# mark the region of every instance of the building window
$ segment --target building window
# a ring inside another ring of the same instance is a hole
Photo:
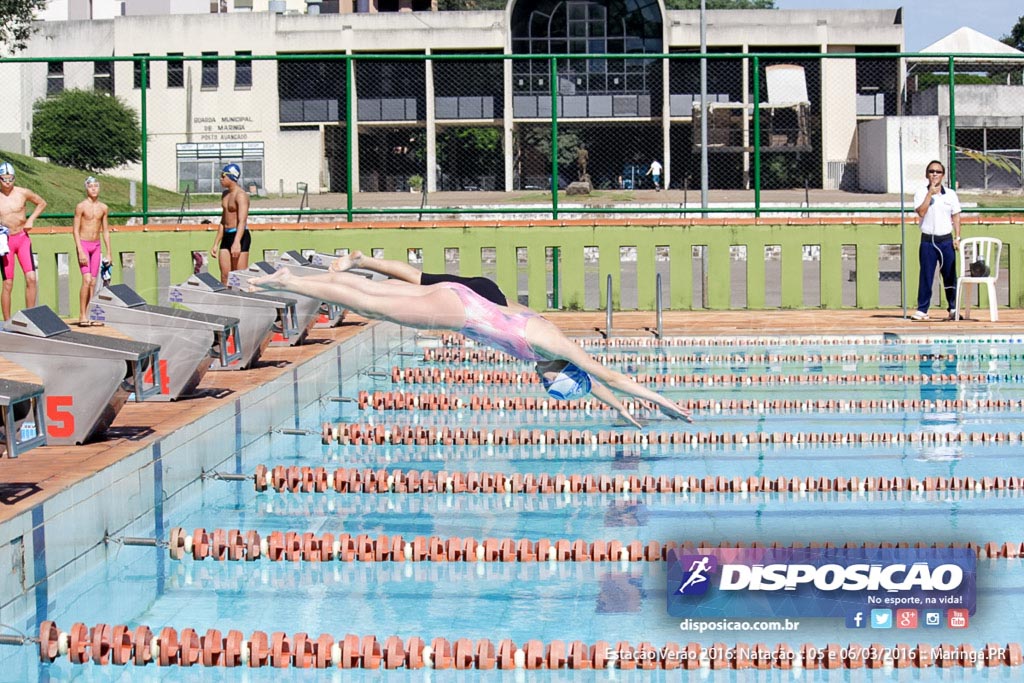
[[[187,187],[192,193],[217,194],[221,192],[220,173],[223,166],[232,163],[238,164],[242,171],[241,183],[247,190],[254,186],[258,189],[264,188],[264,142],[213,142],[211,143],[177,143],[176,148],[179,192],[184,192]]]
[[[47,65],[47,85],[46,92],[47,96],[54,96],[64,91],[64,66],[63,62],[49,62]]]
[[[235,89],[247,89],[252,87],[252,59],[237,59],[235,62]],[[236,56],[251,56],[251,51],[237,51]]]
[[[142,81],[142,68],[143,62],[140,60],[133,62],[133,88],[140,89]],[[148,62],[146,71],[147,77],[147,89],[151,88],[152,84],[152,75],[149,68]],[[149,53],[135,53],[134,57],[148,57]]]
[[[114,62],[94,62],[94,91],[112,95],[114,94],[114,87],[113,72]]]
[[[605,5],[587,0],[539,0],[534,3],[516,3],[512,15],[512,45],[514,54],[634,54],[657,53],[662,50],[662,17],[656,0],[639,0],[627,2],[611,2]],[[558,88],[561,95],[582,95],[647,94],[661,76],[658,70],[650,68],[654,62],[650,59],[562,59],[558,61]],[[543,58],[535,61],[519,60],[513,62],[513,86],[517,94],[550,94],[549,62]]]
[[[217,89],[219,81],[219,61],[215,60],[203,60],[202,67],[201,87],[204,89]],[[216,52],[202,52],[203,57],[215,57],[219,54]]]
[[[167,88],[184,88],[184,61],[167,61]],[[169,57],[183,56],[183,53],[168,53]]]
[[[289,60],[277,62],[278,77],[279,117],[280,123],[337,122],[343,114],[345,91],[345,71],[344,62],[337,60]]]

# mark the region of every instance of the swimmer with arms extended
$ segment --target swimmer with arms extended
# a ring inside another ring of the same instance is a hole
[[[642,426],[616,397],[614,390],[654,404],[669,418],[691,421],[689,411],[623,374],[604,366],[540,315],[522,306],[503,306],[496,304],[460,282],[446,281],[426,285],[397,280],[377,282],[344,271],[358,259],[350,258],[348,262],[336,262],[326,274],[303,277],[295,276],[286,268],[249,281],[250,289],[288,291],[339,304],[367,318],[383,320],[418,329],[443,329],[458,332],[480,343],[505,352],[519,359],[534,362],[545,387],[572,385],[573,391],[559,390],[559,398],[577,398],[588,393],[617,411],[622,418],[637,428]]]

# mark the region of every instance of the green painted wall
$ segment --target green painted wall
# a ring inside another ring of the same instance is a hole
[[[765,308],[765,246],[781,246],[781,307],[803,308],[804,245],[820,245],[820,295],[822,308],[842,309],[843,245],[856,247],[857,308],[877,309],[879,298],[879,247],[900,244],[900,226],[876,223],[787,225],[783,224],[724,225],[720,224],[666,226],[579,225],[431,227],[348,227],[333,229],[315,225],[302,229],[262,227],[254,232],[252,260],[260,260],[266,250],[310,249],[332,253],[338,248],[383,249],[384,257],[407,261],[409,249],[422,249],[424,268],[444,272],[445,249],[459,249],[459,270],[462,275],[478,275],[484,270],[480,250],[494,249],[498,284],[507,292],[517,291],[517,248],[528,249],[528,285],[530,306],[543,310],[547,305],[546,248],[556,247],[561,251],[561,307],[583,308],[584,300],[583,248],[599,248],[600,309],[604,306],[606,276],[612,275],[615,308],[619,307],[620,247],[637,247],[638,301],[640,310],[653,310],[655,303],[655,254],[658,247],[669,248],[671,293],[666,292],[665,303],[671,309],[702,308],[693,298],[693,246],[705,246],[708,264],[706,301],[709,309],[730,309],[730,246],[746,246],[746,309]],[[147,230],[112,233],[114,254],[134,253],[135,289],[150,302],[158,301],[158,252],[170,253],[170,276],[163,284],[182,283],[192,273],[192,250],[208,253],[215,232],[157,225]],[[58,293],[57,254],[70,252],[70,286],[71,315],[77,315],[77,293],[81,282],[70,233],[33,233],[33,243],[40,265],[40,302],[57,309]],[[1024,272],[1024,253],[1014,239],[1015,225],[999,223],[964,226],[964,236],[983,235],[998,237],[1004,241],[1003,265],[1009,272],[1009,306],[1024,307],[1024,281],[1014,275]],[[916,295],[918,230],[908,224],[908,279],[911,302]],[[23,304],[23,278],[18,271],[13,302],[17,309]],[[120,259],[115,259],[115,282],[124,282]]]

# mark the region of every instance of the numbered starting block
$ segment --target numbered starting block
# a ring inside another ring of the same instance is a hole
[[[288,251],[279,256],[274,264],[275,268],[287,267],[294,274],[301,277],[324,274],[329,268],[325,265],[314,265],[297,251]],[[336,327],[343,322],[345,310],[342,306],[331,302],[322,302],[318,317],[315,323],[315,327],[320,328]]]
[[[280,335],[273,338],[271,344],[275,346],[294,346],[300,344],[306,337],[318,318],[321,304],[320,300],[291,292],[287,292],[283,295],[295,302],[294,315],[294,325],[290,327],[285,326]],[[250,279],[274,273],[277,269],[267,262],[261,261],[250,265],[246,270],[231,271],[228,277],[228,284],[231,288],[244,291],[248,285]],[[280,296],[276,292],[273,296]]]
[[[160,393],[160,375],[151,371],[159,364],[159,345],[73,331],[46,305],[18,311],[4,326],[4,332],[0,334],[0,355],[32,372],[40,378],[45,388],[46,439],[49,445],[66,445],[83,443],[106,430],[132,393],[137,402]]]
[[[221,367],[228,367],[242,358],[239,349],[239,318],[216,315],[150,305],[127,285],[119,284],[100,289],[89,304],[90,319],[101,321],[134,340],[157,344],[161,348],[159,366],[161,377],[161,393],[151,396],[146,400],[175,400],[194,391],[211,366],[211,355]]]
[[[182,284],[169,288],[168,297],[170,302],[181,304],[193,311],[212,315],[236,318],[239,322],[240,359],[226,366],[214,365],[213,370],[230,369],[247,369],[251,367],[270,343],[276,324],[283,330],[294,329],[295,309],[295,299],[265,294],[247,293],[229,289],[208,272],[192,276]]]
[[[0,379],[0,458],[4,457],[13,458],[37,446],[47,444],[44,427],[43,400],[44,387],[40,385],[4,379]]]

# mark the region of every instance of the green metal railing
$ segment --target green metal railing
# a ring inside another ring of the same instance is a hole
[[[353,99],[356,63],[379,61],[487,61],[522,60],[547,61],[549,76],[551,153],[550,205],[545,207],[488,206],[486,214],[541,214],[556,219],[569,212],[575,215],[637,214],[654,215],[717,214],[748,214],[756,217],[774,213],[828,214],[836,212],[836,208],[816,206],[766,206],[763,199],[764,179],[761,136],[762,130],[760,69],[765,60],[824,60],[847,59],[862,60],[947,59],[946,79],[949,90],[949,124],[946,156],[950,183],[955,186],[957,178],[956,127],[957,59],[986,60],[1005,63],[1013,59],[1005,55],[964,54],[924,55],[913,53],[793,53],[635,54],[540,55],[473,54],[449,55],[367,54],[318,54],[220,56],[173,56],[6,58],[1,63],[61,62],[125,62],[139,65],[141,81],[138,106],[141,123],[141,210],[115,213],[113,217],[141,219],[145,224],[153,219],[208,216],[209,210],[155,210],[150,201],[149,109],[151,66],[154,62],[217,61],[343,61],[346,82],[344,108],[347,148],[345,152],[346,183],[344,204],[326,209],[252,208],[252,216],[342,216],[350,223],[358,218],[385,215],[469,215],[482,213],[479,208],[438,206],[414,207],[356,207],[354,200],[356,194],[353,152],[358,125]],[[753,201],[751,205],[706,208],[683,206],[573,206],[569,209],[560,205],[558,192],[551,189],[559,186],[558,142],[559,138],[559,63],[566,59],[579,60],[663,60],[666,65],[675,60],[739,61],[752,64],[752,127]],[[860,214],[895,214],[901,209],[895,206],[857,206],[850,209]],[[1023,198],[1017,205],[971,208],[976,213],[1002,213],[1024,210]],[[69,219],[70,213],[54,212],[43,216],[50,219]],[[1024,70],[1023,57],[1017,70]]]

